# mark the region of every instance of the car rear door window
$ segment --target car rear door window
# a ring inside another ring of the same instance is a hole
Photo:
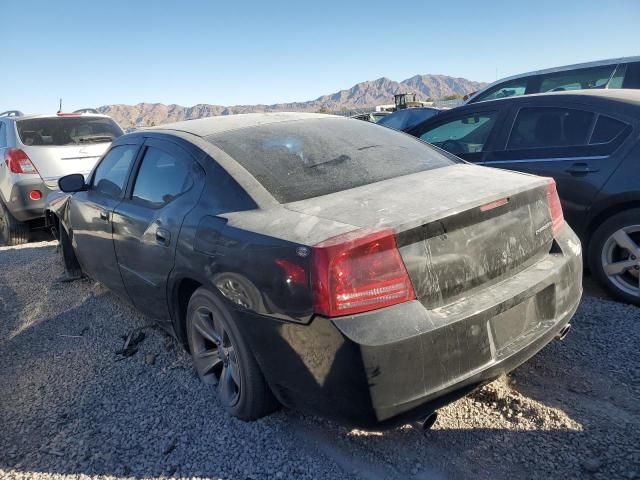
[[[135,181],[132,196],[132,201],[154,208],[161,208],[183,193],[189,190],[193,184],[192,169],[192,161],[187,158],[170,153],[155,147],[147,147],[146,151]]]
[[[420,135],[420,139],[437,146],[453,154],[479,153],[484,151],[485,146],[498,116],[498,111],[470,114],[440,124]]]
[[[514,80],[505,82],[495,86],[473,99],[471,103],[478,101],[484,101],[524,95],[526,91],[529,78],[521,78]]]
[[[598,118],[589,143],[594,144],[607,143],[612,141],[626,129],[627,124],[623,122],[601,114]]]
[[[0,122],[0,148],[2,148],[6,147],[7,143],[6,138],[6,129],[5,124],[4,122]]]
[[[540,92],[564,91],[600,88],[605,88],[612,78],[617,66],[618,65],[609,65],[548,74],[544,75],[541,80],[540,88]]]
[[[574,146],[587,144],[593,123],[594,113],[585,111],[565,108],[537,107],[535,108],[522,108],[517,115],[507,145],[508,150]]]
[[[122,145],[113,147],[96,168],[92,182],[92,190],[99,192],[108,196],[116,198],[120,197],[124,189],[128,176],[129,171],[134,160],[138,149],[138,145]]]

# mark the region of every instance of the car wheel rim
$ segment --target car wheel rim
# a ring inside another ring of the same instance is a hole
[[[205,307],[201,307],[194,312],[192,324],[192,355],[198,375],[206,383],[216,386],[218,397],[225,406],[234,406],[239,401],[242,383],[237,352],[224,325],[215,313]]]
[[[606,241],[602,250],[601,259],[603,270],[612,284],[621,291],[634,296],[640,296],[640,225],[632,225],[620,229],[613,233]]]

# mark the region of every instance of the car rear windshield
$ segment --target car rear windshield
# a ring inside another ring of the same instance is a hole
[[[49,117],[47,118],[34,118],[17,121],[18,134],[22,143],[28,146],[55,146],[78,145],[111,142],[124,133],[117,124],[109,118],[99,117]]]
[[[225,132],[209,136],[208,140],[228,154],[250,173],[281,203],[288,203],[341,191],[401,176],[451,165],[457,162],[441,154],[428,145],[405,134],[368,122],[330,117],[277,123]]]

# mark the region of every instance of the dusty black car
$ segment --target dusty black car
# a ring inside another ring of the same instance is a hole
[[[367,122],[315,114],[251,114],[190,121],[125,135],[116,141],[87,179],[75,174],[59,180],[64,193],[49,199],[48,217],[58,233],[69,275],[87,274],[168,327],[188,347],[201,380],[217,386],[217,396],[230,413],[248,421],[267,414],[279,403],[360,426],[389,426],[427,416],[437,408],[524,362],[554,338],[563,335],[581,297],[581,243],[564,221],[552,180],[468,165],[402,133]]]
[[[411,129],[407,132],[471,162],[483,165],[553,177],[556,182],[566,219],[582,240],[590,271],[613,295],[627,302],[640,304],[640,185],[637,180],[640,176],[640,90],[591,90],[530,95],[476,103],[445,112]]]

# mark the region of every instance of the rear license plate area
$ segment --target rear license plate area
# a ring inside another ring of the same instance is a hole
[[[542,291],[511,308],[497,315],[488,321],[488,327],[491,340],[492,353],[495,359],[509,355],[515,345],[519,344],[530,336],[544,328],[548,328],[548,323],[553,321],[555,317],[555,290],[554,285],[550,285]]]

